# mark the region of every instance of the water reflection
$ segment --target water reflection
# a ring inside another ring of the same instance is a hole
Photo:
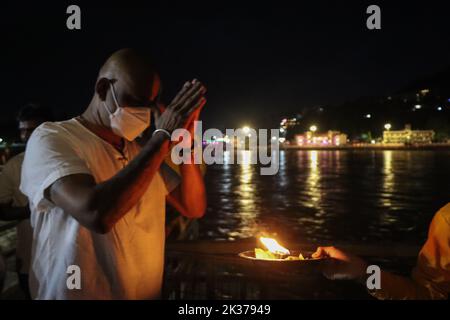
[[[242,161],[240,165],[240,173],[239,178],[240,184],[238,190],[239,199],[241,206],[241,210],[245,213],[250,212],[254,212],[255,208],[254,199],[254,190],[252,186],[253,169],[250,161],[251,157],[251,151],[245,149],[240,156],[242,157]]]
[[[394,192],[394,176],[392,164],[392,150],[387,150],[383,152],[383,183],[382,185],[383,189],[383,193],[380,199],[382,207],[390,207],[392,204],[391,199],[388,197]]]
[[[239,198],[240,210],[240,216],[239,235],[243,237],[251,237],[256,231],[256,219],[258,212],[255,203],[255,191],[252,179],[255,170],[254,166],[254,162],[255,151],[249,150],[242,150],[237,153],[238,159],[238,165],[240,168],[239,181],[240,183],[238,187],[237,194]]]
[[[224,165],[209,166],[206,178],[208,197],[208,211],[204,219],[200,219],[202,238],[230,239],[251,237],[264,228],[283,234],[291,233],[292,237],[314,239],[325,241],[355,241],[360,242],[397,241],[421,243],[425,236],[431,218],[439,207],[448,202],[450,171],[450,152],[402,151],[280,151],[280,170],[277,176],[261,176],[258,165],[251,164],[252,151],[243,151],[240,155],[242,164],[232,164],[226,160]]]
[[[286,171],[286,151],[282,150],[281,152],[280,150],[279,161],[279,169],[276,180],[277,185],[280,191],[282,189],[288,186],[288,177]]]
[[[309,191],[308,196],[309,194],[309,201],[305,205],[309,207],[320,207],[319,204],[321,196],[319,183],[320,181],[320,173],[318,155],[318,151],[313,150],[309,152],[309,174],[307,178],[306,184]]]

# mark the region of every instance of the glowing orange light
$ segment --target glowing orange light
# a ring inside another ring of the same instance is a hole
[[[285,255],[289,255],[290,253],[290,251],[279,244],[275,239],[263,237],[259,237],[261,238],[259,239],[261,242],[271,253]]]

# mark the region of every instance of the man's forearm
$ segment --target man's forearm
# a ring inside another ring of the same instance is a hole
[[[188,216],[195,218],[201,217],[205,213],[206,207],[206,192],[203,177],[199,165],[193,164],[182,164],[180,169],[181,177],[181,199],[184,207],[185,207]]]
[[[129,164],[110,179],[96,186],[93,201],[93,205],[97,210],[98,214],[103,226],[109,229],[138,202],[147,189],[155,174],[159,169],[169,149],[169,139],[162,133],[158,133],[146,143],[139,154]]]

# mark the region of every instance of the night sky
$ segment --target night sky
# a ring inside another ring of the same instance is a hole
[[[361,96],[387,94],[400,89],[418,77],[435,73],[450,65],[450,11],[446,10],[444,1],[392,1],[388,2],[342,1],[316,1],[312,4],[276,1],[267,2],[193,1],[157,3],[153,1],[123,1],[121,5],[110,2],[49,2],[14,2],[4,5],[1,11],[1,75],[2,109],[1,124],[4,131],[7,123],[14,123],[14,116],[20,106],[31,100],[51,106],[59,118],[66,118],[80,113],[91,100],[98,68],[113,51],[125,47],[149,48],[163,80],[164,100],[168,102],[185,80],[196,77],[208,86],[208,103],[202,115],[208,127],[233,128],[248,124],[255,127],[266,127],[275,124],[280,116],[296,112],[309,107],[338,104]],[[66,29],[66,9],[69,4],[79,4],[82,12],[82,31],[73,31]],[[366,9],[369,4],[379,4],[382,11],[382,30],[371,31],[366,28]]]

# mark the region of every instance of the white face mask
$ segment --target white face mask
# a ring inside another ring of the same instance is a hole
[[[116,111],[113,113],[109,110],[105,102],[103,101],[105,107],[109,114],[110,122],[112,131],[119,136],[128,140],[128,141],[132,141],[136,139],[142,132],[150,126],[151,114],[151,109],[147,107],[120,107],[118,103],[112,83],[110,83],[111,90],[113,99],[116,106]]]

